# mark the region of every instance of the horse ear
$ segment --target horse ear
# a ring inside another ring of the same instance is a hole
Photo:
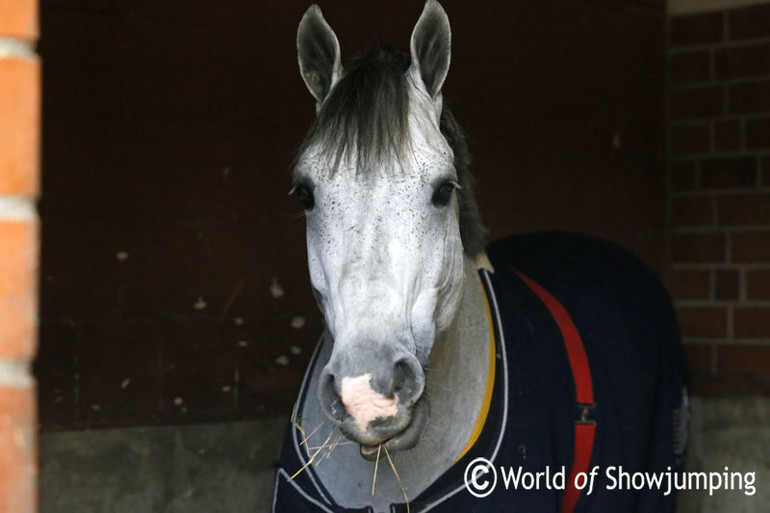
[[[420,78],[430,96],[435,100],[439,95],[450,65],[451,47],[451,30],[447,14],[438,2],[434,0],[427,0],[421,15],[412,33],[410,46],[411,56],[411,64],[409,72],[415,79]]]
[[[320,6],[313,4],[305,13],[298,27],[297,40],[298,61],[302,77],[307,87],[319,105],[323,102],[332,87],[342,75],[342,69],[339,43],[335,34],[324,18]]]

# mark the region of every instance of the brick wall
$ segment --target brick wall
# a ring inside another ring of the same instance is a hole
[[[37,0],[0,0],[0,513],[30,513],[35,510],[35,407],[34,382],[29,373],[29,363],[35,349],[36,331],[38,228],[34,205],[38,191],[39,106],[40,79],[39,63],[33,49],[37,33]]]
[[[669,20],[669,126],[670,130],[669,213],[671,268],[668,281],[677,306],[693,376],[694,392],[704,394],[733,394],[770,393],[770,4],[729,10],[673,17]]]

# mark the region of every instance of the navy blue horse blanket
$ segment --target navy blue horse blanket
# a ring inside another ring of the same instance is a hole
[[[491,244],[488,251],[495,272],[479,271],[488,299],[495,329],[497,360],[492,403],[483,431],[471,450],[422,494],[410,500],[410,512],[611,512],[674,512],[675,492],[668,489],[667,476],[682,470],[686,444],[688,411],[685,368],[675,316],[669,298],[656,276],[639,260],[614,244],[580,235],[554,232],[516,236]],[[277,468],[273,505],[274,512],[344,512],[315,477],[311,466],[292,480],[288,478],[303,465],[292,437],[287,435]],[[503,485],[503,475],[498,475],[495,490],[481,499],[466,489],[466,467],[477,458],[484,458],[502,472],[565,474],[565,479],[523,488]],[[579,470],[586,474],[582,489],[569,490],[571,477]],[[390,512],[406,512],[406,504],[393,504]],[[646,480],[645,476],[662,476],[659,482]],[[593,469],[596,474],[588,487],[588,473]],[[299,405],[308,391],[302,390]]]

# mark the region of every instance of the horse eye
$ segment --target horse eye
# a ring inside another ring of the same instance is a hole
[[[435,206],[446,206],[450,201],[454,190],[457,185],[453,182],[443,182],[435,191],[432,198],[432,201]]]
[[[305,210],[311,210],[314,206],[314,197],[312,191],[308,187],[301,185],[294,187],[292,192],[295,197],[300,201],[303,206]]]

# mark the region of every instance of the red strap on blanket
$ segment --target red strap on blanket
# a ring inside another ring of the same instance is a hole
[[[578,473],[581,472],[589,479],[587,475],[593,446],[596,424],[581,424],[575,423],[575,439],[572,468],[562,497],[562,501],[560,507],[560,513],[572,513],[577,503],[582,490],[575,487],[575,480]],[[585,488],[587,481],[580,482]]]
[[[589,365],[581,337],[568,313],[557,299],[532,279],[513,269],[516,274],[527,284],[544,303],[552,315],[562,334],[573,376],[578,407],[584,407],[584,416],[594,405],[593,390]],[[583,418],[575,423],[575,430],[573,460],[569,478],[561,502],[560,513],[571,513],[577,503],[581,490],[575,486],[575,479],[578,474],[588,472],[594,440],[596,424]]]

